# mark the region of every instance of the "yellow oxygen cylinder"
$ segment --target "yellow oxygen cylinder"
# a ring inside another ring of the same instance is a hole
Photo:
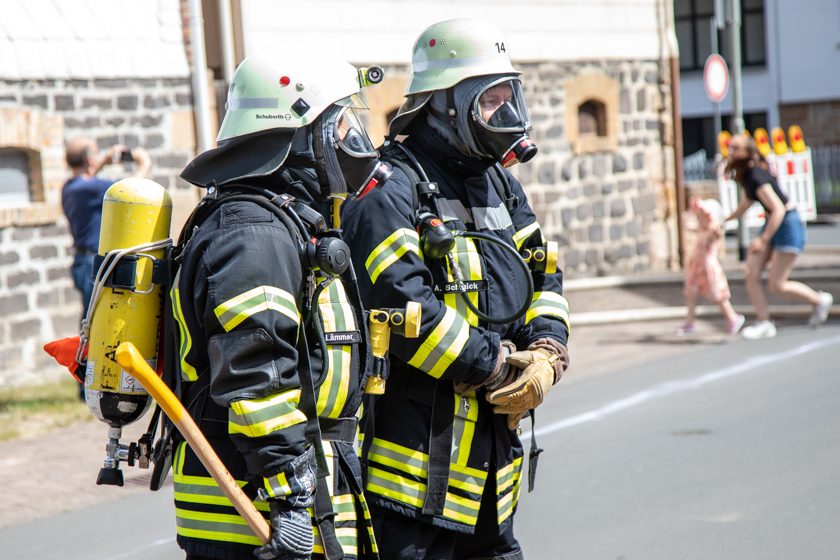
[[[116,362],[116,349],[123,342],[132,342],[149,361],[152,368],[156,367],[163,296],[162,286],[152,282],[154,260],[165,257],[165,248],[133,252],[123,258],[102,285],[100,296],[92,311],[85,381],[85,400],[93,414],[111,426],[105,464],[96,483],[122,485],[122,473],[118,469],[119,459],[133,460],[119,442],[122,427],[140,418],[150,406],[151,399],[146,390]],[[164,187],[148,179],[130,178],[114,183],[104,195],[98,254],[103,256],[113,252],[168,239],[173,201]],[[114,259],[105,258],[103,269]]]

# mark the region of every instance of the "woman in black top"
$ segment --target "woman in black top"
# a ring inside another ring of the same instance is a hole
[[[764,209],[766,220],[758,237],[750,243],[745,270],[745,286],[756,313],[756,322],[742,331],[743,337],[752,339],[776,336],[776,328],[770,320],[767,299],[761,284],[761,274],[772,260],[768,276],[768,289],[772,293],[814,305],[809,323],[814,327],[826,320],[833,301],[832,295],[825,292],[818,292],[802,283],[788,279],[798,254],[805,248],[805,227],[794,205],[780,188],[775,176],[770,172],[768,163],[758,151],[755,142],[747,136],[739,135],[731,139],[727,168],[741,187],[743,196],[739,205],[726,220],[737,219],[757,200]]]

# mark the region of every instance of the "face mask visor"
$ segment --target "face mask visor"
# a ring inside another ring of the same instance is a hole
[[[333,144],[351,157],[358,158],[365,158],[378,157],[379,153],[374,147],[357,111],[355,106],[344,106],[337,115],[333,129]]]
[[[518,78],[505,77],[490,83],[477,95],[473,104],[473,119],[482,127],[492,132],[517,133],[527,133],[532,127],[526,106],[522,90],[521,83]]]

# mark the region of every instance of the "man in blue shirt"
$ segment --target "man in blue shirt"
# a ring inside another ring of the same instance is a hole
[[[129,151],[124,145],[114,145],[100,156],[96,141],[86,137],[76,137],[68,142],[66,149],[66,161],[73,175],[64,185],[62,191],[62,206],[69,223],[74,240],[75,256],[71,272],[76,286],[83,296],[83,314],[86,314],[92,289],[91,276],[94,256],[98,249],[102,207],[104,194],[115,181],[96,176],[105,165],[119,162],[123,153],[128,151],[137,165],[135,176],[146,176],[150,167],[150,160],[147,152],[140,147]]]
[[[77,137],[68,141],[66,148],[66,161],[73,175],[64,185],[62,191],[62,207],[69,224],[74,240],[75,255],[71,271],[74,283],[82,296],[83,308],[82,316],[86,315],[92,291],[92,279],[93,259],[98,249],[102,207],[104,194],[115,181],[96,176],[105,165],[125,161],[134,161],[136,165],[134,176],[146,177],[150,168],[150,159],[148,153],[142,147],[129,150],[123,145],[112,146],[104,154],[100,154],[95,140],[87,137]],[[122,156],[126,152],[131,156]]]

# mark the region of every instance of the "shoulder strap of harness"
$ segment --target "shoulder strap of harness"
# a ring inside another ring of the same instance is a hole
[[[437,216],[441,216],[436,199],[439,195],[439,188],[435,182],[430,181],[424,169],[412,152],[400,142],[392,142],[383,153],[384,161],[402,170],[413,184],[412,195],[412,203],[416,218],[425,212],[429,212]]]
[[[498,195],[505,205],[509,214],[519,206],[519,200],[513,191],[504,169],[501,164],[497,162],[493,168],[493,172],[489,173],[491,182]]]

